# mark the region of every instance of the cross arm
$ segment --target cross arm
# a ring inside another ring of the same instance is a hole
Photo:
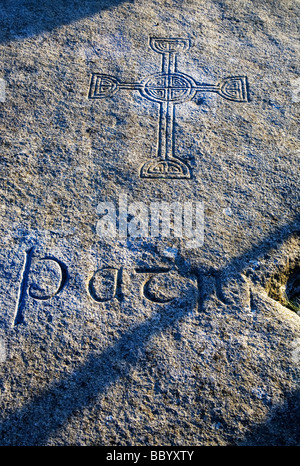
[[[233,77],[229,77],[222,79],[219,83],[215,85],[211,84],[196,84],[192,88],[197,92],[213,92],[217,93],[225,99],[237,102],[248,102],[248,89],[247,78],[244,76],[235,76]]]
[[[246,76],[236,76],[232,77],[223,78],[218,84],[200,84],[195,82],[192,78],[188,77],[187,86],[191,89],[190,97],[196,92],[215,92],[225,99],[237,102],[248,102],[248,85]],[[135,83],[121,82],[116,78],[107,74],[94,73],[91,78],[89,94],[88,98],[97,99],[112,97],[115,93],[121,89],[136,90],[143,92],[144,87],[144,83]]]
[[[142,84],[138,83],[131,83],[121,82],[116,78],[112,76],[104,74],[97,73],[93,73],[91,79],[89,93],[89,98],[96,99],[111,97],[119,90],[122,89],[135,90],[139,90],[143,88]]]

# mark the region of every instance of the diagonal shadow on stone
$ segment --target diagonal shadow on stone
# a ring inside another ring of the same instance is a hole
[[[0,43],[35,36],[42,33],[50,31],[61,26],[66,25],[84,18],[92,16],[102,11],[116,6],[124,2],[124,0],[54,0],[50,1],[46,0],[20,0],[17,2],[14,0],[2,0],[0,7]],[[126,3],[132,3],[132,0],[126,0]]]
[[[52,433],[66,422],[74,412],[88,406],[97,396],[105,391],[122,377],[128,375],[131,368],[136,366],[144,353],[146,345],[152,335],[163,332],[174,325],[178,320],[191,312],[189,305],[181,307],[175,307],[169,304],[159,314],[160,319],[151,318],[122,335],[114,345],[108,348],[99,355],[93,353],[85,363],[72,374],[68,375],[51,386],[43,393],[5,419],[0,427],[0,444],[14,446],[42,446],[47,444],[47,440]],[[225,285],[234,274],[238,274],[250,259],[254,259],[267,252],[270,248],[280,244],[287,238],[299,230],[299,215],[293,222],[278,229],[270,236],[254,246],[251,250],[234,259],[228,264],[224,278]],[[122,374],[115,367],[122,362]],[[285,425],[286,435],[289,428],[294,429],[294,425]],[[270,422],[267,423],[266,429],[270,426]],[[251,444],[250,436],[247,444]]]
[[[237,446],[300,446],[300,391],[296,391],[296,392],[287,396],[283,405],[277,408],[272,412],[267,420],[261,425],[255,426],[252,430]]]

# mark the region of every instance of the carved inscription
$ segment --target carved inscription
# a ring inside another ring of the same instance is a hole
[[[55,296],[61,292],[66,284],[68,279],[68,273],[66,265],[61,261],[52,256],[46,256],[38,259],[34,265],[32,261],[34,250],[33,247],[25,252],[25,257],[18,297],[16,307],[13,325],[14,326],[24,322],[24,308],[26,297],[27,296],[37,300],[47,300]]]
[[[176,297],[168,296],[170,294],[166,288],[167,282],[162,290],[160,282],[159,284],[160,286],[155,286],[155,281],[157,281],[157,274],[161,275],[162,274],[167,274],[172,269],[168,268],[164,268],[137,268],[135,272],[148,276],[143,283],[142,288],[142,293],[148,300],[159,303],[166,303],[171,301]]]
[[[127,273],[131,273],[134,285],[140,287],[140,298],[155,303],[165,304],[183,296],[189,294],[193,301],[192,295],[195,295],[195,287],[198,288],[198,281],[195,273],[190,276],[183,275],[173,267],[142,267],[127,269]],[[123,267],[115,268],[105,267],[96,271],[88,282],[88,294],[96,302],[102,303],[111,301],[115,299],[121,302],[124,300],[124,292]],[[133,277],[137,274],[141,279],[137,284]],[[190,283],[193,278],[193,287]]]
[[[120,301],[122,300],[121,279],[122,281],[122,269],[112,268],[102,268],[104,269],[97,270],[89,281],[88,288],[89,293],[93,300],[97,302],[106,302],[116,298]]]
[[[109,267],[103,267],[95,270],[93,274],[88,278],[86,290],[89,297],[96,303],[108,303],[116,300],[121,304],[124,300],[124,290],[128,287],[137,287],[137,296],[143,300],[163,305],[182,298],[189,303],[197,303],[199,295],[199,281],[196,271],[189,274],[181,273],[175,266],[143,267],[128,267],[126,279],[123,278],[123,266]],[[13,326],[25,323],[25,315],[24,315],[26,300],[30,299],[40,301],[47,301],[62,293],[69,281],[69,272],[67,266],[60,260],[51,255],[40,256],[31,248],[25,252],[23,268],[21,272],[20,284],[15,313],[13,320]],[[139,281],[133,280],[136,276],[140,277]],[[126,291],[130,294],[130,290]]]
[[[227,77],[215,85],[198,83],[191,77],[177,70],[177,54],[187,51],[191,45],[190,40],[179,38],[150,38],[150,48],[155,52],[161,55],[161,71],[145,78],[139,83],[122,82],[110,75],[94,73],[91,78],[89,93],[89,99],[98,99],[111,97],[120,90],[130,90],[139,91],[142,96],[149,100],[159,104],[158,131],[157,149],[155,158],[144,163],[141,168],[140,173],[141,178],[191,178],[190,169],[186,162],[175,156],[175,105],[191,100],[197,92],[214,92],[226,99],[237,102],[248,102],[247,77],[241,76]]]

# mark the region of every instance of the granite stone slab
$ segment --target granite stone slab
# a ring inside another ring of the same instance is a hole
[[[0,446],[186,446],[299,445],[300,278],[299,197],[299,113],[300,91],[299,58],[299,2],[295,0],[131,0],[71,0],[67,1],[5,0],[0,5],[0,104],[1,119],[0,150],[0,303]]]

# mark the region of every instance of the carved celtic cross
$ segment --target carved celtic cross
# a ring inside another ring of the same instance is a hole
[[[177,70],[177,55],[188,50],[191,44],[189,39],[175,38],[150,38],[150,46],[152,50],[160,54],[162,59],[160,72],[149,76],[138,83],[121,82],[113,76],[96,73],[92,74],[89,93],[89,98],[96,99],[111,97],[120,89],[139,91],[142,96],[159,104],[158,133],[157,149],[155,158],[144,163],[141,168],[140,173],[141,178],[182,178],[191,178],[190,170],[186,162],[175,156],[175,136],[174,132],[175,110],[175,105],[191,100],[197,93],[214,92],[226,99],[237,102],[248,102],[247,79],[244,75],[224,78],[217,84],[199,84],[191,77]]]

